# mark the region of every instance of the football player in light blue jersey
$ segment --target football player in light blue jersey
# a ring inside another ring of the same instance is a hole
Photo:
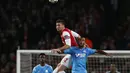
[[[33,69],[32,73],[52,73],[53,71],[53,70],[52,66],[48,65],[47,63],[46,65],[46,55],[43,53],[42,52],[39,56],[40,64],[39,64],[33,68]]]
[[[62,51],[66,54],[71,54],[72,58],[72,63],[73,61],[72,68],[72,73],[87,73],[86,66],[87,58],[88,56],[93,54],[98,53],[106,55],[110,55],[109,54],[101,50],[97,50],[85,47],[84,48],[85,42],[85,38],[81,38],[78,43],[79,43],[79,47],[74,47],[68,48],[68,49],[63,51],[62,49]]]

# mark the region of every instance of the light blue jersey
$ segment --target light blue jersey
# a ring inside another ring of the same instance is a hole
[[[32,73],[52,73],[53,71],[53,70],[52,66],[51,66],[47,64],[46,64],[43,66],[42,67],[39,63],[38,65],[34,67]]]
[[[71,54],[72,58],[72,63],[73,61],[72,68],[72,73],[87,73],[86,67],[87,57],[90,55],[94,54],[96,51],[96,50],[88,48],[85,48],[79,49],[79,47],[72,47],[66,50],[64,50],[64,53],[67,54]]]

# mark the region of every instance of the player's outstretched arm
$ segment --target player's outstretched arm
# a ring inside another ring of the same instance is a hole
[[[102,50],[96,50],[96,53],[102,54],[108,56],[109,56],[111,55]]]
[[[63,46],[59,48],[58,49],[62,51],[67,49],[71,47],[72,46],[66,45]]]

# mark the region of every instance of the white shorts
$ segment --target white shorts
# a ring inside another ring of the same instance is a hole
[[[66,66],[67,68],[71,68],[72,64],[72,59],[70,54],[68,54],[61,60],[60,64]]]

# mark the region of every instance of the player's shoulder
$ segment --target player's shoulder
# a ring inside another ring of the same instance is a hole
[[[78,47],[76,46],[71,46],[71,49],[78,49]]]
[[[84,49],[89,50],[94,50],[91,48],[87,47]]]
[[[33,69],[33,70],[37,70],[40,66],[40,64],[36,65]]]
[[[63,36],[68,38],[70,35],[71,34],[67,31],[63,31],[62,33],[62,37]]]
[[[50,67],[52,65],[46,64],[45,65]]]
[[[39,64],[34,67],[35,68],[41,67],[40,66],[40,64]]]
[[[65,28],[62,32],[62,33],[65,32],[71,32],[71,30],[67,28]]]
[[[75,46],[73,46],[69,49],[74,50],[79,50],[79,47]]]
[[[69,32],[67,31],[63,31],[62,34],[69,34]]]
[[[48,64],[47,64],[44,66],[51,68],[52,70],[52,66]]]
[[[88,47],[83,48],[89,50],[87,49],[92,49]]]

